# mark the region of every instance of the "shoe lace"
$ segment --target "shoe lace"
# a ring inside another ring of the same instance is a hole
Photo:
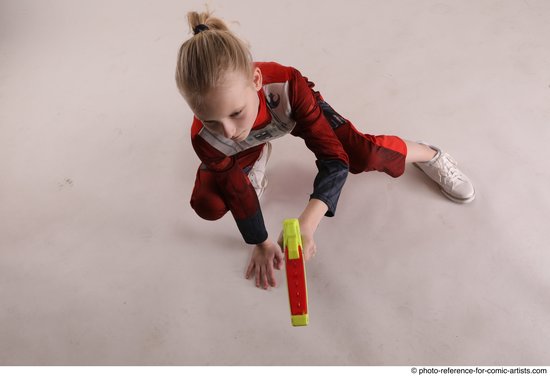
[[[438,172],[440,180],[441,179],[445,185],[446,184],[450,183],[453,188],[459,181],[464,181],[462,172],[457,168],[457,163],[450,155],[446,154],[441,159],[441,167]]]

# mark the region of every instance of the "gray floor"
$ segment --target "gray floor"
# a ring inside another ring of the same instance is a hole
[[[466,207],[449,202],[413,167],[397,180],[377,172],[349,177],[335,218],[325,218],[316,235],[319,253],[307,266],[311,324],[306,328],[292,328],[283,271],[277,274],[282,286],[264,292],[243,278],[251,249],[242,242],[230,215],[214,224],[198,219],[188,204],[198,162],[189,141],[190,112],[177,92],[173,78],[177,48],[188,36],[185,11],[204,8],[204,1],[0,1],[0,365],[146,365],[546,365],[550,364],[549,173],[547,153],[550,137],[550,2],[544,0],[418,1],[210,1],[211,8],[233,24],[233,29],[251,44],[255,59],[295,66],[316,83],[328,102],[365,132],[433,142],[452,154],[476,184],[477,200]],[[275,142],[263,210],[271,236],[277,237],[283,218],[297,216],[306,203],[315,173],[314,159],[301,140],[289,136]]]

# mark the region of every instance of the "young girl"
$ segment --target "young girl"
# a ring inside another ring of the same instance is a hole
[[[283,256],[279,245],[269,238],[263,220],[259,199],[266,186],[265,169],[271,150],[270,141],[289,134],[303,138],[307,147],[315,154],[318,171],[310,199],[299,218],[305,259],[309,259],[316,251],[314,233],[323,216],[334,216],[340,193],[349,171],[353,174],[374,170],[384,172],[393,177],[402,176],[407,162],[413,163],[439,185],[443,195],[456,202],[466,203],[474,199],[475,193],[472,183],[457,167],[453,159],[435,146],[403,140],[395,136],[376,136],[360,133],[351,122],[340,115],[324,101],[320,93],[313,90],[314,84],[301,75],[298,70],[272,62],[267,63],[253,62],[247,46],[228,29],[224,22],[206,13],[189,12],[188,21],[194,35],[182,45],[179,51],[176,73],[176,81],[179,90],[195,115],[191,130],[191,139],[195,152],[203,163],[199,166],[190,204],[199,216],[207,220],[217,220],[230,210],[246,243],[255,245],[246,273],[246,279],[255,274],[256,286],[267,289],[268,285],[275,286],[274,268],[281,269]]]

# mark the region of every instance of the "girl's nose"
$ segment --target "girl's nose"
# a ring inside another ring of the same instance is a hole
[[[235,137],[235,131],[236,129],[233,123],[229,122],[225,122],[222,124],[223,128],[224,137],[231,139],[234,135]]]

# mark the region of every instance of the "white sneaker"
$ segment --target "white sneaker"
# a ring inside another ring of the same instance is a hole
[[[270,156],[272,147],[271,143],[267,142],[264,146],[259,158],[254,164],[248,175],[249,180],[254,188],[259,199],[262,195],[266,188],[268,183],[268,180],[265,173],[266,171],[266,166]]]
[[[457,163],[449,154],[445,153],[440,149],[424,142],[417,142],[430,147],[438,153],[428,162],[417,162],[413,164],[421,170],[440,186],[442,193],[451,200],[458,203],[468,203],[474,200],[475,196],[475,190],[470,179],[457,168]]]

